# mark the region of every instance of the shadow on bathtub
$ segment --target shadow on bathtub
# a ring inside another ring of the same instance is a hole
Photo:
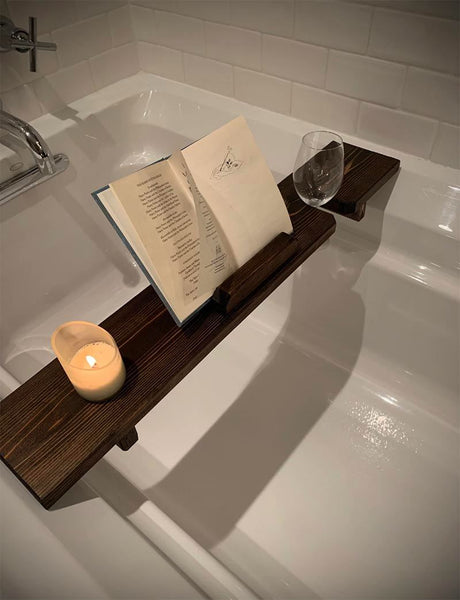
[[[283,329],[271,346],[270,354],[238,398],[177,465],[156,485],[144,493],[202,545],[210,549],[224,539],[319,420],[347,382],[360,351],[365,313],[362,298],[351,288],[360,273],[353,250],[335,249],[321,252],[307,261],[295,277],[289,314]],[[215,386],[216,395],[224,381]],[[254,317],[264,316],[257,310]]]
[[[246,534],[237,524],[278,472],[318,423],[348,381],[361,349],[365,313],[362,298],[352,288],[372,253],[356,255],[356,250],[336,242],[312,256],[287,284],[278,289],[268,301],[253,313],[253,318],[264,321],[288,293],[291,301],[283,308],[285,323],[271,345],[269,354],[244,390],[206,433],[169,472],[142,444],[142,440],[131,449],[133,461],[153,484],[150,488],[141,490],[134,487],[107,461],[103,460],[95,468],[96,477],[105,477],[116,481],[117,497],[107,499],[119,513],[127,517],[133,514],[148,498],[213,555],[263,597],[318,598],[316,593]],[[225,381],[203,381],[207,394],[218,394]],[[278,524],[289,505],[288,497],[272,513],[273,522]],[[308,492],[308,469],[298,472],[302,488]],[[331,476],[341,477],[341,456],[336,457],[337,470]]]
[[[372,237],[363,246],[351,244],[337,235],[308,259],[294,275],[289,309],[283,328],[271,346],[270,353],[245,389],[229,408],[172,470],[158,484],[143,492],[203,546],[210,549],[216,546],[232,532],[238,522],[287,460],[318,422],[347,383],[361,351],[365,316],[365,308],[362,297],[353,289],[365,266],[372,259],[381,242],[385,209],[395,184],[394,177],[370,200],[369,207],[372,213]],[[280,287],[251,317],[267,322],[275,313]],[[215,395],[225,383],[221,381],[215,387]],[[337,457],[337,468],[340,473],[340,457]]]

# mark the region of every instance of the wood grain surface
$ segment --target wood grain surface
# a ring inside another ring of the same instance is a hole
[[[114,398],[104,403],[90,403],[81,398],[74,390],[57,360],[50,363],[0,403],[0,451],[2,460],[45,508],[49,508],[99,460],[116,444],[125,449],[136,441],[135,425],[191,370],[335,231],[335,219],[331,214],[306,206],[297,196],[290,175],[279,186],[292,219],[297,246],[296,252],[262,280],[230,314],[222,314],[213,302],[208,303],[196,316],[181,328],[177,327],[152,287],[147,288],[100,324],[112,334],[120,348],[127,370],[126,383]],[[349,167],[338,195],[330,204],[353,218],[358,218],[363,209],[359,202],[388,179],[390,171],[395,169],[394,159],[377,161],[365,151],[346,145]],[[366,172],[372,166],[372,173]]]
[[[270,275],[277,269],[281,267],[286,261],[298,251],[298,242],[294,236],[285,233],[281,233],[275,238],[239,269],[225,280],[221,285],[217,287],[213,295],[213,299],[223,311],[228,313],[232,311],[238,306]]]

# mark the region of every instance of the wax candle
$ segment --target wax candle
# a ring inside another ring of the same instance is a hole
[[[77,392],[87,400],[96,401],[106,400],[115,394],[124,383],[126,375],[125,368],[118,348],[112,336],[105,330],[94,324],[82,321],[74,321],[65,323],[56,329],[52,337],[52,345],[56,355]]]

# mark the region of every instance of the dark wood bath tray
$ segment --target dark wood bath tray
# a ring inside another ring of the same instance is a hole
[[[307,206],[297,198],[290,176],[278,185],[290,211],[294,228],[295,246],[288,242],[289,250],[283,258],[284,262],[273,271],[267,256],[263,257],[261,284],[247,295],[233,311],[228,314],[214,303],[209,303],[189,322],[181,328],[176,326],[152,287],[148,287],[108,318],[101,325],[113,335],[119,346],[127,368],[126,384],[113,400],[95,405],[82,399],[74,390],[58,362],[54,360],[0,403],[0,452],[3,461],[45,508],[49,508],[99,460],[117,443],[125,451],[137,440],[135,425],[221,341],[335,231],[335,218],[330,214]],[[359,220],[364,213],[365,201],[399,168],[399,161],[346,144],[346,162],[351,157],[352,162],[337,196],[327,208]]]

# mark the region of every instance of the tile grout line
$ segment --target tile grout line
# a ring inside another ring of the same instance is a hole
[[[369,29],[367,42],[365,54],[367,56],[369,56],[369,50],[372,33],[372,31],[374,23],[375,11],[375,7],[372,7],[371,17],[369,25]]]

